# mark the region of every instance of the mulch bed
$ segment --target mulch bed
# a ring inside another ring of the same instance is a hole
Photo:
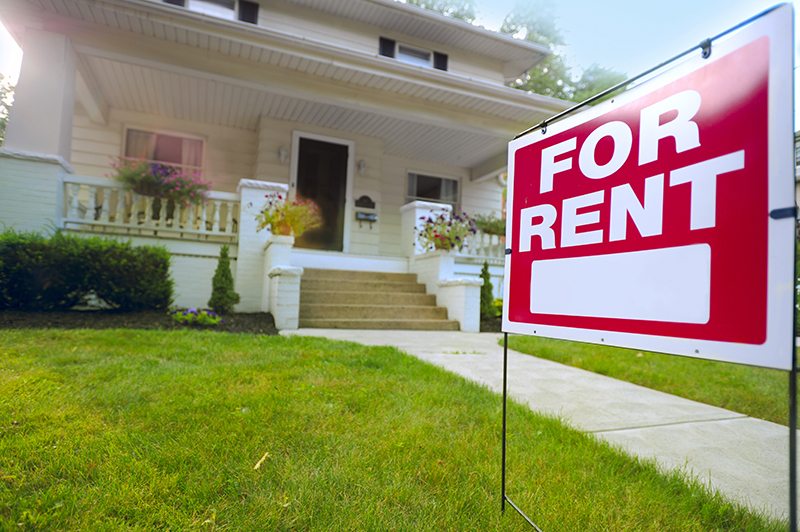
[[[114,328],[125,329],[141,329],[174,330],[188,327],[175,321],[163,310],[153,310],[137,312],[85,311],[28,312],[22,311],[6,310],[0,312],[0,329],[110,329]],[[272,315],[268,313],[235,313],[224,316],[224,323],[217,326],[205,327],[194,326],[192,327],[224,332],[267,335],[278,335]]]

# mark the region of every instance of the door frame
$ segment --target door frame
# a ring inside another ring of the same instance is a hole
[[[355,141],[311,133],[293,129],[292,134],[289,193],[289,199],[293,200],[296,194],[300,139],[302,138],[346,146],[348,150],[347,154],[346,177],[346,193],[344,211],[344,219],[342,252],[349,252],[352,219],[354,215],[353,206],[353,186],[355,163]]]

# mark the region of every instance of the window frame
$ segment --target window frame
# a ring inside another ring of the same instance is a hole
[[[174,166],[188,172],[197,173],[203,180],[208,169],[207,164],[208,138],[178,130],[155,128],[151,126],[145,126],[134,124],[124,124],[120,150],[121,156],[127,157],[126,152],[129,131],[136,131],[158,135],[170,136],[185,139],[196,140],[201,142],[201,148],[200,167],[146,158],[148,162]]]
[[[423,170],[411,169],[406,169],[405,192],[404,196],[406,204],[416,201],[435,203],[452,206],[454,210],[460,209],[462,194],[462,179],[458,176],[438,174]],[[413,196],[409,194],[409,181],[412,174],[418,176],[455,182],[456,186],[456,201],[447,201],[440,198],[436,199],[423,197],[416,195]]]
[[[192,9],[192,4],[194,0],[159,0],[163,3],[184,8],[194,13],[203,14],[224,20],[235,21],[258,25],[258,18],[260,5],[259,2],[251,0],[234,0],[233,18],[221,17],[217,17],[212,14],[208,14],[203,11]],[[250,20],[243,18],[243,13],[242,6],[243,2],[247,3],[249,6],[245,12],[254,15],[255,20]]]
[[[380,35],[379,40],[378,55],[393,59],[404,64],[443,71],[449,71],[449,56],[445,53],[384,37]],[[418,62],[408,61],[401,59],[401,47],[409,50],[413,52],[420,52],[428,55],[428,65],[422,65]]]

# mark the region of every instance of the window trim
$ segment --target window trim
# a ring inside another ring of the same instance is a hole
[[[233,18],[229,19],[222,17],[216,17],[224,20],[228,20],[248,23],[258,25],[258,20],[260,4],[258,1],[248,0],[234,0]],[[191,5],[193,0],[161,0],[162,3],[177,6],[199,14],[204,14],[204,12],[192,9]],[[247,9],[255,9],[251,12],[254,13],[255,21],[243,19],[242,5],[243,1],[251,7]],[[210,17],[214,15],[206,15]]]
[[[449,71],[449,56],[445,53],[384,37],[380,35],[378,54],[381,56],[393,59],[404,64],[443,71]],[[426,67],[413,62],[405,61],[400,58],[400,47],[429,54],[429,63]]]
[[[410,168],[406,168],[406,174],[404,195],[406,204],[416,201],[420,201],[432,203],[437,203],[445,205],[451,205],[454,210],[460,209],[463,189],[461,177],[452,175],[445,174]],[[408,194],[409,179],[411,174],[424,176],[430,178],[444,179],[456,182],[457,186],[456,201],[452,202],[446,201],[439,199],[434,199],[417,196],[412,196]]]
[[[201,167],[195,167],[188,165],[178,165],[172,162],[147,159],[148,161],[156,163],[173,165],[182,167],[197,168],[196,172],[205,180],[207,180],[206,174],[208,170],[207,159],[208,145],[208,141],[207,137],[197,135],[178,130],[166,129],[127,123],[123,125],[123,131],[119,153],[125,158],[128,136],[128,132],[132,130],[159,135],[158,134],[194,140],[198,140],[202,143],[201,152]]]

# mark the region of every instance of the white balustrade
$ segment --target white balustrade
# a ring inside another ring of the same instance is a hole
[[[479,257],[503,259],[505,252],[505,244],[502,237],[499,235],[490,234],[479,230],[473,235],[468,236],[466,246],[459,252],[464,255]]]
[[[210,191],[205,204],[184,206],[166,199],[140,195],[124,189],[122,184],[109,179],[80,176],[66,176],[63,182],[63,203],[62,226],[81,230],[186,239],[213,239],[234,242],[238,241],[238,230],[241,208],[238,194]]]

